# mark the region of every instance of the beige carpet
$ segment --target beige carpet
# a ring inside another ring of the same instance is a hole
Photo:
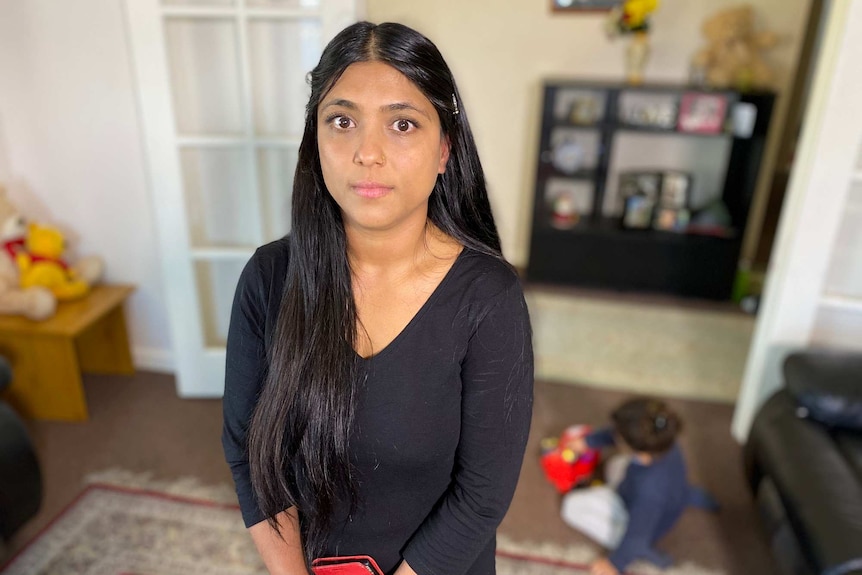
[[[232,490],[227,485],[208,487],[192,479],[173,481],[155,481],[149,475],[113,470],[88,476],[89,485],[75,500],[0,571],[4,575],[131,575],[146,574],[173,575],[265,575],[266,571],[241,520]],[[596,555],[590,547],[579,545],[560,546],[541,542],[515,542],[501,536],[498,541],[497,575],[584,575],[584,566]],[[684,564],[663,572],[646,565],[635,565],[629,573],[645,575],[664,573],[676,575],[720,575],[719,572],[703,570],[691,564]]]
[[[690,399],[733,402],[737,399],[755,319],[727,306],[710,304],[698,305],[620,297],[601,297],[588,292],[582,295],[529,288],[527,298],[533,324],[537,379],[592,386],[606,389]]]

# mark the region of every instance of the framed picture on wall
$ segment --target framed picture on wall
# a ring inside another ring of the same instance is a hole
[[[598,11],[608,11],[620,4],[620,0],[551,0],[552,12]]]

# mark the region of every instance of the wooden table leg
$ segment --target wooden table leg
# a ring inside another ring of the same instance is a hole
[[[90,373],[123,374],[133,374],[135,370],[133,365],[122,304],[120,304],[78,336],[76,342],[78,357],[82,371]]]
[[[68,337],[52,335],[19,335],[0,337],[0,352],[7,357],[12,365],[14,380],[5,395],[9,402],[26,418],[72,421],[85,421],[88,417],[86,402],[74,341]]]

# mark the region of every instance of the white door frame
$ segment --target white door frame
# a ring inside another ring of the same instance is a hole
[[[760,312],[756,325],[731,430],[738,441],[745,442],[758,407],[777,389],[783,385],[781,366],[787,352],[809,346],[818,310],[825,306],[842,306],[849,312],[862,308],[862,301],[849,297],[840,298],[825,292],[825,282],[838,230],[843,218],[850,189],[854,182],[862,183],[862,170],[857,164],[862,138],[862,115],[857,112],[862,96],[862,76],[859,72],[859,56],[862,52],[862,3],[857,0],[836,0],[832,6],[817,67],[800,142],[781,217],[777,238],[770,263]]]
[[[184,145],[225,145],[224,137],[181,138],[176,132],[165,38],[165,16],[200,18],[213,17],[239,17],[239,43],[246,126],[246,134],[226,143],[246,146],[253,140],[248,65],[244,59],[248,55],[244,24],[249,15],[268,18],[314,17],[319,18],[324,44],[344,27],[359,18],[364,7],[362,0],[320,0],[320,8],[276,9],[244,8],[244,0],[235,0],[238,7],[224,8],[164,6],[159,0],[125,0],[126,24],[132,54],[149,189],[152,197],[165,296],[172,339],[173,361],[178,393],[181,397],[219,397],[223,391],[225,351],[223,347],[208,347],[204,340],[203,321],[194,269],[195,261],[244,260],[251,256],[254,250],[247,248],[221,248],[193,249],[190,239],[179,150]],[[252,175],[251,185],[256,185],[256,176]]]

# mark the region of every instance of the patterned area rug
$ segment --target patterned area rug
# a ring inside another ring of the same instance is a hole
[[[241,520],[233,493],[227,486],[215,488],[200,485],[189,479],[176,482],[156,482],[147,476],[120,472],[108,472],[93,476],[84,491],[29,544],[0,570],[3,575],[266,575],[266,571]],[[498,575],[582,575],[588,572],[585,566],[595,553],[585,547],[573,546],[563,549],[529,543],[515,543],[500,537],[498,541]],[[719,575],[687,564],[664,573],[678,575]],[[646,566],[641,566],[631,572],[638,575],[662,573]]]

